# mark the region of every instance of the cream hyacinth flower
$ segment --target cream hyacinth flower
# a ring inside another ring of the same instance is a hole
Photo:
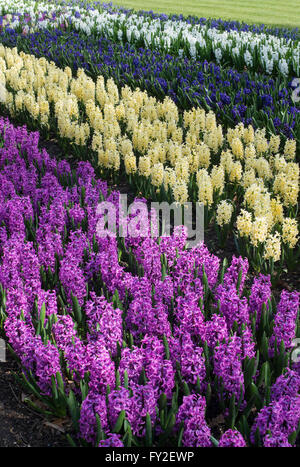
[[[274,235],[270,235],[267,239],[265,243],[264,250],[264,258],[269,260],[271,259],[275,262],[279,261],[281,256],[281,239],[280,235],[277,231]]]
[[[283,221],[282,226],[282,238],[284,243],[287,244],[289,248],[294,248],[296,245],[299,239],[298,234],[299,233],[296,219],[289,218],[285,218]]]
[[[252,227],[252,217],[251,213],[247,211],[242,209],[240,214],[237,218],[237,228],[240,236],[242,237],[246,237],[250,235]]]
[[[216,220],[217,224],[221,227],[230,223],[233,211],[233,207],[231,203],[227,202],[226,200],[222,200],[218,205],[217,209]]]
[[[268,222],[266,218],[266,217],[261,216],[263,217],[258,217],[253,221],[250,234],[251,243],[256,247],[257,247],[259,243],[263,243],[266,241],[268,232]]]

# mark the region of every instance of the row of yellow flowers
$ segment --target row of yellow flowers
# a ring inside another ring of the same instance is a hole
[[[272,266],[274,262],[286,260],[291,264],[295,255],[291,253],[298,241],[297,206],[299,187],[299,165],[295,162],[296,148],[295,140],[288,140],[282,147],[279,135],[267,140],[264,129],[255,130],[240,124],[225,133],[212,112],[206,113],[200,107],[180,115],[174,102],[166,96],[162,103],[138,89],[133,91],[126,86],[119,90],[111,78],[106,83],[101,75],[95,82],[79,69],[75,78],[70,68],[60,69],[54,63],[0,45],[0,80],[3,104],[12,116],[27,118],[36,122],[38,127],[54,131],[61,141],[70,143],[78,153],[97,157],[103,176],[110,174],[116,178],[125,171],[129,180],[137,190],[147,196],[183,203],[190,201],[204,202],[207,222],[214,218],[221,244],[225,242],[229,232],[235,227],[237,243],[242,253],[259,258],[253,262],[261,269],[263,261],[268,260]]]

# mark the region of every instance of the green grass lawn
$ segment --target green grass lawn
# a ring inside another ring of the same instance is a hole
[[[168,14],[173,13],[188,15],[194,15],[200,17],[229,19],[243,21],[247,23],[263,23],[269,25],[293,27],[300,27],[300,0],[208,0],[204,1],[198,0],[184,0],[180,1],[168,0],[116,0],[112,3],[137,10],[151,10]]]

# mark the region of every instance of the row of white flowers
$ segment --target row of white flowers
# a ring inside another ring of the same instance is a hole
[[[257,71],[261,69],[268,74],[277,73],[286,76],[300,76],[300,42],[265,34],[256,34],[251,32],[233,31],[220,31],[205,25],[191,25],[184,21],[175,21],[171,20],[163,21],[151,17],[134,14],[127,14],[98,9],[87,9],[76,6],[64,6],[53,3],[45,3],[32,1],[0,0],[0,14],[5,15],[3,22],[4,27],[8,25],[13,28],[22,27],[25,33],[36,29],[70,25],[78,31],[82,31],[89,35],[94,34],[102,34],[109,38],[179,54],[201,59],[214,57],[218,63],[232,63],[240,68],[246,67]],[[30,18],[24,20],[24,13],[28,14]]]

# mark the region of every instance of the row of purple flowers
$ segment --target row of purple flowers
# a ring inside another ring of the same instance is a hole
[[[71,415],[73,423],[73,443],[84,445],[111,446],[179,445],[188,446],[243,446],[247,445],[288,446],[297,444],[300,418],[300,368],[297,358],[291,358],[295,338],[299,336],[299,293],[282,291],[278,305],[272,295],[270,277],[260,275],[246,288],[248,261],[233,256],[230,266],[208,251],[204,244],[190,250],[185,248],[185,231],[178,229],[168,238],[123,238],[98,237],[96,228],[98,220],[97,207],[102,200],[112,201],[118,209],[119,193],[109,189],[106,183],[96,178],[92,165],[80,161],[75,169],[65,161],[57,161],[39,147],[39,133],[29,133],[25,127],[16,128],[1,117],[0,180],[0,247],[1,319],[11,349],[23,366],[22,381],[44,405],[46,411],[57,416]],[[210,421],[220,414],[224,421],[213,432]]]

